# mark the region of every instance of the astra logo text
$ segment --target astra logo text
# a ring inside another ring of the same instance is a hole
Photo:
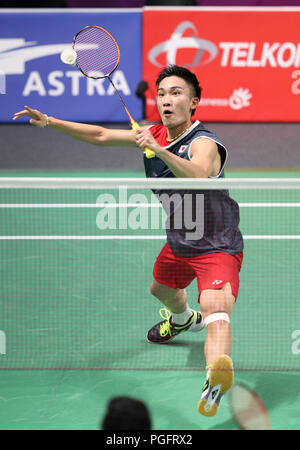
[[[37,45],[36,41],[27,42],[22,38],[16,38],[12,39],[0,39],[0,76],[0,87],[1,93],[5,93],[5,87],[4,80],[10,75],[20,75],[24,77],[24,85],[22,91],[22,95],[26,97],[33,93],[43,96],[62,96],[67,90],[73,97],[82,93],[89,96],[97,95],[102,96],[111,96],[116,93],[110,83],[105,79],[100,79],[96,80],[87,78],[79,71],[75,68],[73,69],[61,63],[59,57],[57,59],[57,68],[62,67],[67,70],[55,70],[45,73],[45,69],[41,70],[34,70],[27,72],[27,64],[35,60],[55,55],[59,56],[63,49],[71,45],[67,43],[44,45]],[[112,80],[116,87],[123,95],[127,96],[131,94],[130,87],[122,70],[116,70],[112,75]]]

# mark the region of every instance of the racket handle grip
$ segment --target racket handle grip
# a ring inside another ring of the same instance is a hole
[[[146,158],[150,159],[154,157],[155,156],[155,152],[149,148],[148,147],[144,147],[143,149],[146,156]],[[140,127],[137,122],[133,122],[131,125],[133,130],[137,130],[139,127],[140,129]]]
[[[144,152],[146,156],[147,159],[150,159],[154,157],[155,156],[155,152],[149,148],[148,147],[144,147]]]

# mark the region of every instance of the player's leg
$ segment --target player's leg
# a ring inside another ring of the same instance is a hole
[[[164,320],[160,322],[150,329],[147,335],[148,342],[159,343],[164,343],[172,339],[180,333],[188,330],[193,331],[197,331],[205,327],[200,312],[190,309],[187,300],[186,292],[184,288],[195,278],[195,273],[181,258],[174,254],[166,244],[157,258],[153,271],[154,279],[150,287],[151,294],[157,298],[165,307],[160,310],[160,315]]]
[[[198,410],[202,415],[211,416],[215,415],[217,411],[224,394],[229,390],[233,382],[233,364],[230,355],[232,343],[232,337],[230,325],[230,316],[236,298],[233,296],[230,283],[226,283],[222,289],[218,290],[203,290],[200,296],[200,303],[207,331],[204,349],[207,366],[207,376],[203,388],[201,398],[198,404]]]
[[[185,289],[175,289],[165,285],[155,280],[154,279],[150,287],[150,292],[167,308],[160,308],[160,315],[164,320],[152,327],[147,334],[147,341],[154,343],[164,343],[169,341],[184,331],[199,331],[204,328],[204,324],[201,313],[190,308],[187,302],[187,297]]]
[[[154,279],[150,286],[150,293],[154,296],[159,300],[173,313],[179,314],[185,312],[188,308],[187,299],[187,295],[185,289],[178,289],[180,288],[175,289],[168,286],[159,282]]]
[[[207,331],[204,349],[207,363],[207,377],[198,406],[198,411],[205,415],[214,415],[217,411],[221,399],[226,391],[230,388],[233,378],[233,365],[230,356],[232,342],[232,338],[230,324],[230,316],[236,299],[238,294],[239,284],[239,272],[241,267],[243,255],[242,252],[236,255],[219,252],[204,255],[190,259],[190,263],[197,275],[199,294],[199,302]]]
[[[230,317],[235,301],[230,284],[228,281],[221,290],[210,289],[202,291],[200,298],[200,305],[207,331],[204,349],[207,367],[209,366],[215,361],[218,356],[225,354],[230,356],[232,344],[232,336],[230,324]]]
[[[239,272],[242,264],[243,254],[231,255],[223,253],[216,253],[205,256],[202,261],[201,272],[198,270],[197,275],[200,295],[199,300],[207,331],[204,349],[207,366],[207,374],[198,408],[199,412],[210,417],[217,412],[221,400],[226,391],[231,387],[233,380],[233,364],[230,356],[232,344],[232,337],[230,323],[230,316],[238,294],[239,286]]]

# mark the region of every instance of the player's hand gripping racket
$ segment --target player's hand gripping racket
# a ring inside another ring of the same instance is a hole
[[[120,59],[120,51],[116,41],[109,32],[98,26],[87,26],[78,32],[74,37],[72,46],[76,54],[76,64],[79,70],[86,76],[93,79],[108,78],[115,90],[129,118],[133,131],[139,128],[138,123],[133,119],[126,106],[122,98],[114,84],[110,76],[117,67]],[[151,158],[155,156],[155,152],[145,146],[144,151],[147,158]]]

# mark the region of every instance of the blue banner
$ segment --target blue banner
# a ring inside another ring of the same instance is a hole
[[[137,120],[142,119],[142,104],[135,94],[135,90],[142,77],[141,65],[142,39],[142,12],[138,10],[112,12],[98,9],[91,12],[74,11],[34,12],[14,12],[0,11],[0,122],[10,122],[15,112],[23,109],[23,105],[28,105],[52,116],[66,120],[93,122],[127,122],[128,117],[108,79],[93,80],[86,78],[77,68],[64,64],[59,57],[64,48],[71,46],[74,36],[79,30],[88,25],[98,25],[109,31],[119,44],[121,57],[119,65],[111,77],[132,116]]]

